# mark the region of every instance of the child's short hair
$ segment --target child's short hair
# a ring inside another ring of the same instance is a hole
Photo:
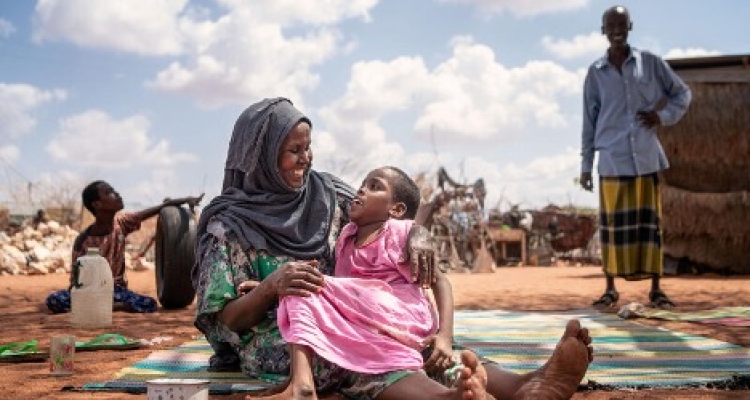
[[[404,219],[414,219],[419,206],[421,197],[419,188],[415,181],[407,174],[402,170],[393,166],[387,166],[386,168],[396,172],[397,176],[394,182],[390,182],[393,190],[393,201],[405,203],[406,211],[404,215]]]
[[[99,193],[98,191],[99,185],[106,183],[107,182],[100,180],[92,182],[85,187],[82,193],[82,202],[85,208],[89,211],[94,215],[96,215],[95,211],[92,204],[95,201],[99,200]]]

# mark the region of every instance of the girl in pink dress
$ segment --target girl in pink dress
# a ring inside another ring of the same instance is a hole
[[[292,357],[290,382],[281,393],[268,397],[275,399],[317,399],[311,366],[314,357],[321,357],[346,369],[365,375],[387,374],[397,380],[428,366],[443,370],[454,364],[452,359],[453,305],[450,282],[436,269],[437,281],[432,286],[438,313],[424,288],[411,282],[409,263],[404,258],[404,245],[419,203],[420,195],[418,187],[408,175],[394,167],[384,167],[370,171],[359,189],[349,211],[350,223],[345,226],[336,244],[337,258],[335,277],[326,279],[323,290],[309,297],[287,296],[282,298],[277,313],[277,320],[283,339],[289,344]],[[471,373],[466,372],[460,389],[445,389],[447,398],[476,398],[484,398],[484,388],[474,382],[469,382]],[[423,361],[422,351],[432,347],[428,362]]]

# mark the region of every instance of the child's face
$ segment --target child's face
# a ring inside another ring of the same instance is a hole
[[[379,222],[383,222],[391,217],[398,217],[405,211],[402,203],[398,203],[394,201],[393,196],[392,183],[395,179],[396,172],[386,168],[381,168],[372,171],[366,176],[357,192],[355,199],[351,203],[349,214],[350,220],[360,226],[367,224]]]
[[[123,201],[120,195],[108,183],[103,183],[98,186],[98,200],[94,201],[92,204],[95,210],[103,210],[118,211],[124,209]]]

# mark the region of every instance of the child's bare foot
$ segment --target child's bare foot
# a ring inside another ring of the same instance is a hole
[[[464,367],[461,373],[460,378],[456,386],[457,399],[466,400],[496,400],[493,396],[486,392],[487,383],[488,379],[486,370],[479,360],[475,353],[468,350],[461,351],[461,361]]]
[[[535,373],[531,377],[516,393],[514,399],[556,400],[564,400],[572,397],[585,374],[589,364],[593,359],[593,350],[590,337],[587,329],[581,327],[579,320],[570,320],[567,325],[564,333],[553,354],[547,363]]]
[[[245,400],[317,400],[315,388],[307,385],[293,385],[287,382],[285,387],[281,385],[272,388],[267,391],[263,392],[258,395],[250,395],[246,396]]]

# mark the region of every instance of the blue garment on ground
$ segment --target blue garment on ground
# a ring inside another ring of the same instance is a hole
[[[157,303],[155,299],[151,297],[135,293],[120,285],[115,284],[113,295],[113,303],[123,303],[128,307],[128,311],[143,313],[148,313],[156,311],[157,307]],[[71,298],[69,290],[61,290],[52,293],[47,297],[46,302],[47,307],[54,313],[62,313],[71,311]]]

